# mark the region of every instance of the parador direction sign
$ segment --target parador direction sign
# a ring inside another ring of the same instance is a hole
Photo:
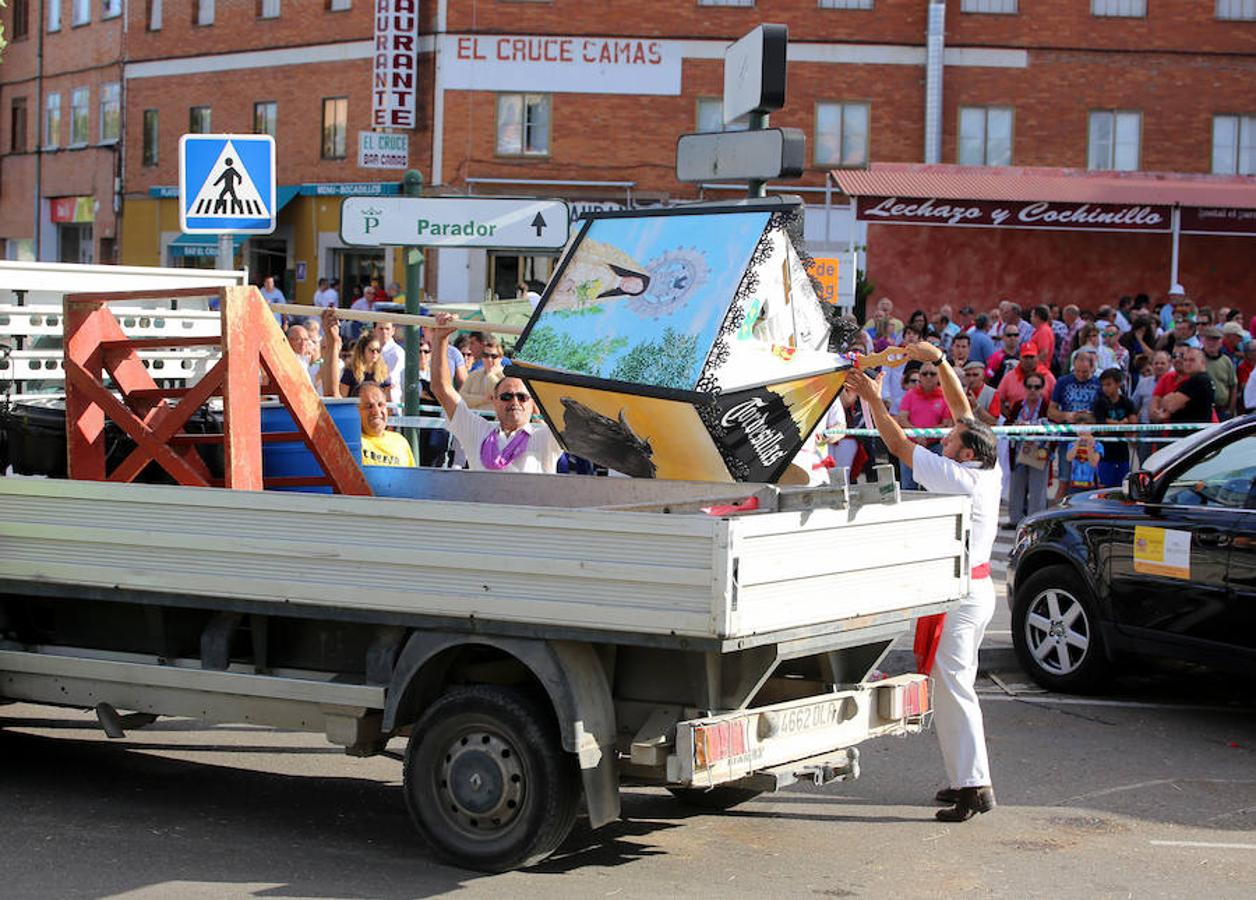
[[[946,199],[861,196],[857,198],[857,218],[865,222],[960,227],[986,227],[1167,232],[1171,229],[1170,209],[1166,206],[1074,202],[957,200]]]
[[[557,200],[508,199],[452,197],[348,197],[341,204],[341,236],[344,243],[354,246],[418,246],[482,248],[538,249],[555,250],[565,246],[569,237],[570,215],[567,203]]]

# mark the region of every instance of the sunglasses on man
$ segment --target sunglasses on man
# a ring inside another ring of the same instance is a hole
[[[530,395],[524,392],[506,392],[499,395],[497,399],[507,402],[514,400],[522,403],[531,399]]]

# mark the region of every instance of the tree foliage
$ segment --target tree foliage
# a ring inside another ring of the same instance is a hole
[[[694,377],[693,371],[697,360],[697,336],[681,333],[668,325],[657,340],[639,342],[618,361],[608,377],[615,380],[683,389],[691,388]]]
[[[591,340],[578,340],[547,325],[533,328],[524,344],[520,358],[524,361],[563,369],[569,371],[597,376],[601,374],[601,368],[606,359],[626,346],[628,342],[626,338],[603,337]]]

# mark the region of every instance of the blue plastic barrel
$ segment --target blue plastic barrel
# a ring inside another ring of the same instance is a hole
[[[262,442],[263,478],[282,476],[322,476],[325,472],[303,441]],[[361,428],[357,400],[353,398],[322,398],[356,463],[361,463]],[[263,434],[290,432],[298,430],[287,409],[278,400],[261,405],[261,424]],[[332,493],[331,486],[312,486],[308,487],[278,487],[273,489],[300,492]]]

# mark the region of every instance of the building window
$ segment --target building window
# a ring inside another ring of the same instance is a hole
[[[11,24],[11,33],[13,41],[22,40],[28,37],[29,31],[29,17],[30,11],[29,0],[14,0],[11,4],[13,8],[13,14]]]
[[[327,7],[328,11],[336,12],[339,11],[347,11],[351,9],[351,4],[352,0],[327,0]]]
[[[697,102],[697,131],[704,133],[747,130],[749,126],[749,118],[748,114],[740,116],[731,123],[723,123],[723,106],[722,99],[716,98],[699,98]]]
[[[11,100],[10,123],[11,129],[10,152],[17,153],[24,153],[27,149],[27,97],[16,97]]]
[[[1103,110],[1090,112],[1089,126],[1088,168],[1092,170],[1108,170],[1133,171],[1139,169],[1141,118],[1141,112]]]
[[[101,0],[101,20],[115,18],[121,15],[122,11],[122,0]]]
[[[45,149],[56,149],[59,145],[61,129],[61,95],[57,93],[51,93],[45,99],[45,107],[43,145]]]
[[[70,146],[87,145],[89,138],[89,115],[90,93],[87,87],[74,90],[71,95],[71,121]]]
[[[1256,175],[1256,116],[1216,116],[1213,120],[1213,157],[1212,170],[1214,174]]]
[[[214,24],[215,14],[215,0],[194,0],[194,24],[198,26],[210,26]]]
[[[142,162],[144,166],[150,167],[158,165],[159,113],[158,109],[145,109],[143,115]]]
[[[1106,17],[1146,17],[1146,0],[1091,0],[1091,11],[1093,16]]]
[[[107,143],[116,142],[120,136],[120,83],[108,83],[101,86],[100,106],[99,139],[101,143]]]
[[[1013,112],[1010,108],[960,107],[958,162],[963,165],[1009,166],[1012,160]]]
[[[61,0],[46,0],[47,18],[47,31],[52,32],[60,31],[61,25]]]
[[[277,103],[273,101],[254,102],[253,119],[253,132],[257,134],[266,134],[274,137],[277,133]]]
[[[962,0],[960,9],[961,13],[982,13],[1005,14],[1018,14],[1018,0]]]
[[[347,134],[347,97],[325,98],[323,102],[322,127],[322,143],[321,156],[325,159],[341,159],[346,156]]]
[[[160,31],[162,27],[163,0],[147,0],[147,28],[151,31]]]
[[[189,133],[198,134],[212,133],[212,111],[210,106],[192,106],[189,111]]]
[[[865,103],[844,103],[822,102],[815,105],[815,152],[814,161],[816,166],[860,166],[868,164],[870,105]]]
[[[550,147],[550,96],[543,94],[500,94],[497,99],[496,152],[501,155],[548,155]]]
[[[76,27],[89,24],[91,20],[91,0],[72,0],[72,26]]]
[[[281,5],[280,0],[257,0],[257,10],[256,14],[258,18],[264,18],[268,19],[275,18],[279,18]]]
[[[1231,20],[1256,20],[1256,0],[1217,0],[1216,7],[1216,18]]]
[[[819,8],[826,9],[860,9],[869,10],[873,8],[873,0],[819,0]]]
[[[755,0],[698,0],[698,6],[714,6],[737,7],[755,7]]]

